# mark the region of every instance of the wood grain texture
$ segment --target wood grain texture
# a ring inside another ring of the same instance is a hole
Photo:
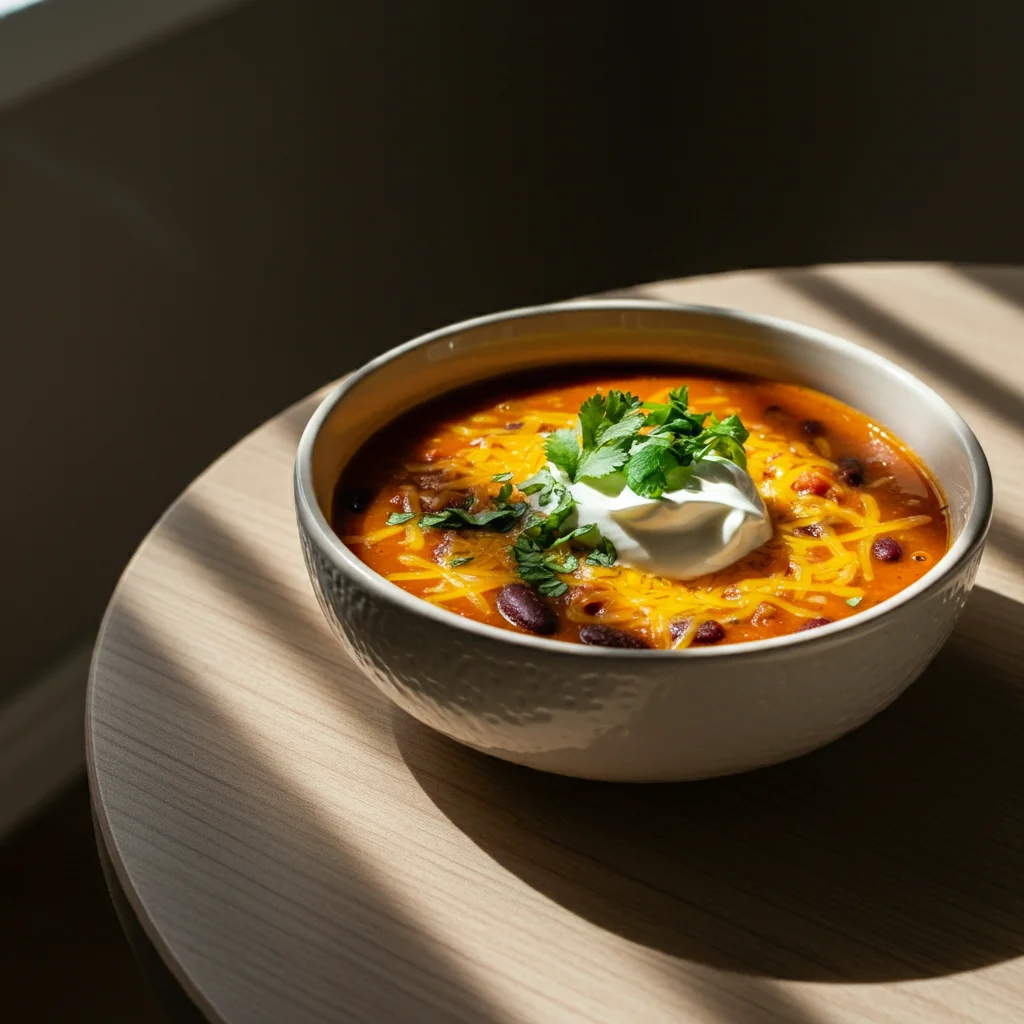
[[[821,752],[773,769],[708,783],[636,787],[548,777],[475,754],[428,732],[392,709],[347,661],[322,620],[302,566],[290,502],[294,447],[316,395],[263,426],[209,469],[170,510],[130,563],[109,608],[94,660],[88,710],[89,761],[96,814],[113,866],[144,928],[184,987],[212,1020],[241,1024],[318,1021],[628,1024],[691,1021],[701,1024],[932,1024],[1019,1021],[1024,992],[1024,490],[1019,473],[1024,427],[1024,270],[895,265],[734,274],[635,288],[636,293],[787,316],[844,334],[892,356],[962,408],[990,455],[997,487],[996,521],[975,594],[951,643],[909,693],[868,726]]]

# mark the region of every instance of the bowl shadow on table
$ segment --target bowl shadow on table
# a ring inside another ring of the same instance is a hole
[[[991,591],[977,588],[950,643],[920,680],[895,704],[866,726],[828,748],[780,766],[730,778],[688,784],[634,785],[589,782],[545,775],[469,751],[396,713],[396,729],[403,756],[424,791],[452,822],[506,869],[555,902],[610,932],[687,961],[768,977],[817,981],[875,982],[945,975],[1004,961],[1024,953],[1024,680],[1024,607]],[[1000,648],[985,644],[998,630]]]

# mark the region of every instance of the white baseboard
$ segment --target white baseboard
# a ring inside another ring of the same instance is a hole
[[[69,784],[84,768],[84,716],[85,696],[92,645],[85,642],[41,674],[10,702],[0,706],[0,837],[12,830],[35,810]]]

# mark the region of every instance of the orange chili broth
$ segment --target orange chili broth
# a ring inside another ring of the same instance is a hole
[[[691,410],[713,410],[720,418],[737,412],[751,435],[747,453],[756,439],[796,458],[833,464],[810,469],[812,477],[823,477],[839,507],[860,511],[860,493],[875,499],[881,522],[923,515],[931,517],[926,524],[876,535],[896,538],[904,552],[896,563],[869,558],[874,580],[866,581],[860,568],[850,585],[865,595],[855,607],[836,594],[784,595],[783,603],[801,613],[777,607],[768,597],[753,614],[734,615],[729,587],[751,579],[792,580],[795,549],[812,565],[829,552],[805,537],[795,541],[792,524],[810,498],[791,489],[764,498],[775,527],[774,539],[723,571],[669,586],[707,593],[726,591],[713,608],[692,617],[681,643],[655,631],[639,612],[635,620],[608,623],[643,637],[654,647],[687,646],[701,620],[714,619],[725,627],[724,644],[774,637],[795,632],[814,618],[842,619],[877,605],[919,579],[948,549],[949,527],[942,493],[920,460],[884,427],[830,396],[799,385],[675,367],[616,367],[586,371],[566,366],[537,375],[502,378],[447,394],[398,418],[364,445],[339,479],[333,510],[333,528],[363,561],[383,576],[412,574],[404,563],[406,530],[392,528],[388,537],[369,545],[358,540],[385,527],[389,514],[410,509],[409,495],[419,493],[428,509],[433,496],[445,492],[442,474],[430,472],[430,464],[507,438],[530,413],[550,411],[550,421],[539,426],[545,431],[573,424],[580,404],[593,393],[618,388],[650,401],[665,401],[668,389],[687,383]],[[458,553],[471,554],[481,545],[498,554],[509,583],[517,580],[515,563],[509,552],[518,528],[504,534],[473,529],[449,530],[424,529],[417,557],[447,566]],[[556,639],[578,642],[581,623],[605,621],[589,597],[600,597],[568,575],[569,594],[548,600],[559,614]],[[502,628],[520,631],[496,610],[497,587],[479,596],[485,611],[463,596],[440,605],[452,612]],[[846,456],[856,456],[865,468],[865,487],[844,486],[834,463]],[[414,595],[428,598],[439,580],[403,580],[395,583]],[[502,484],[488,481],[459,492],[460,500],[470,489],[482,503],[495,496]],[[775,473],[763,455],[748,466],[759,487]],[[494,431],[482,440],[457,433],[459,428]],[[858,528],[838,522],[832,528],[839,539]],[[807,421],[816,421],[824,430],[819,438],[808,435]],[[493,417],[493,424],[474,423],[473,416]],[[356,494],[359,511],[348,508]],[[803,475],[793,486],[807,488]],[[518,490],[511,500],[526,500]]]

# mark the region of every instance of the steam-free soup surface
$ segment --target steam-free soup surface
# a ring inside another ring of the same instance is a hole
[[[861,613],[894,595],[928,571],[947,549],[949,532],[943,498],[922,462],[885,427],[833,398],[798,385],[665,368],[645,373],[628,368],[587,374],[573,368],[546,372],[545,380],[501,379],[447,396],[414,410],[371,439],[345,471],[334,496],[333,525],[339,536],[366,564],[401,588],[452,613],[513,631],[542,633],[564,641],[663,648],[732,644],[808,630]],[[512,546],[535,513],[493,518],[493,526],[421,526],[422,516],[458,508],[477,515],[503,507],[524,508],[529,498],[518,488],[546,466],[545,438],[556,430],[575,427],[580,406],[588,397],[617,390],[641,397],[645,405],[663,403],[678,385],[688,384],[690,409],[714,412],[720,421],[736,413],[747,430],[746,466],[771,516],[772,539],[724,570],[684,582],[587,557],[588,549],[566,544],[559,552],[574,552],[575,570],[551,576],[565,591],[551,597],[525,581]],[[545,609],[546,625],[537,629],[537,607]],[[516,600],[532,607],[516,615]]]

